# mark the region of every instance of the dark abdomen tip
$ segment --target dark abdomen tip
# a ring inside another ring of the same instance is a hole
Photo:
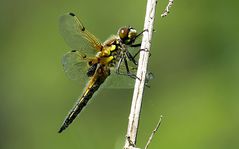
[[[68,125],[64,122],[59,131],[57,132],[60,133],[68,127]]]

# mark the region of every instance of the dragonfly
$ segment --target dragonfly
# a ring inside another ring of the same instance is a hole
[[[87,80],[86,86],[82,94],[79,98],[76,103],[70,111],[65,119],[58,132],[60,133],[68,127],[87,104],[88,102],[103,83],[108,81],[109,86],[113,84],[112,82],[117,82],[116,86],[121,86],[121,83],[126,84],[130,86],[130,82],[134,82],[137,77],[135,73],[137,64],[136,57],[141,50],[136,50],[135,54],[130,50],[135,48],[140,47],[141,43],[135,44],[136,39],[141,36],[144,31],[138,33],[133,27],[129,26],[122,27],[118,30],[117,34],[110,37],[103,43],[99,41],[97,37],[87,30],[80,19],[73,13],[68,13],[60,17],[59,26],[60,32],[66,42],[72,50],[64,55],[62,59],[64,70],[68,77],[72,79],[79,79],[82,83]]]

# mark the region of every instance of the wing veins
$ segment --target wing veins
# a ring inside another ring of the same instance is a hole
[[[76,21],[79,28],[80,28],[78,32],[80,33],[82,37],[83,37],[90,43],[92,47],[98,49],[96,50],[101,51],[102,47],[102,45],[100,41],[91,33],[83,26],[83,24],[78,17],[74,16],[73,16],[75,20]]]

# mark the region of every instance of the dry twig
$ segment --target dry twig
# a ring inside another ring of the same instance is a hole
[[[165,9],[161,15],[161,17],[163,17],[167,16],[170,11],[170,9],[173,4],[174,0],[169,0],[168,4]]]
[[[143,92],[145,84],[145,78],[147,70],[147,66],[149,54],[151,43],[153,29],[153,25],[157,0],[148,0],[147,3],[146,14],[145,18],[144,27],[145,32],[143,34],[141,49],[138,65],[137,76],[140,79],[136,79],[132,102],[130,115],[129,116],[129,120],[128,127],[124,149],[135,149],[137,135],[139,120],[140,115],[141,107]]]
[[[161,124],[162,119],[162,115],[161,115],[159,120],[155,128],[151,134],[151,136],[150,136],[148,141],[145,147],[145,149],[147,149],[153,138],[156,132]]]

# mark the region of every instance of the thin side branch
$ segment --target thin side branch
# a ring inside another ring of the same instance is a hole
[[[157,124],[150,137],[149,138],[149,139],[145,147],[145,149],[147,149],[153,138],[158,129],[161,124],[162,120],[162,115],[161,115],[159,120]]]
[[[167,16],[170,11],[170,9],[173,4],[174,0],[169,0],[168,4],[165,9],[161,15],[161,17],[163,17]]]
[[[139,59],[137,73],[137,77],[140,79],[136,79],[135,85],[132,102],[129,118],[128,126],[125,144],[124,148],[126,149],[130,149],[131,148],[135,149],[137,134],[139,122],[141,107],[143,92],[145,84],[145,79],[147,71],[147,67],[151,42],[153,30],[153,25],[157,0],[148,0],[147,3],[146,14],[145,18],[144,27],[145,32],[143,34],[142,42],[141,46],[141,50]]]

